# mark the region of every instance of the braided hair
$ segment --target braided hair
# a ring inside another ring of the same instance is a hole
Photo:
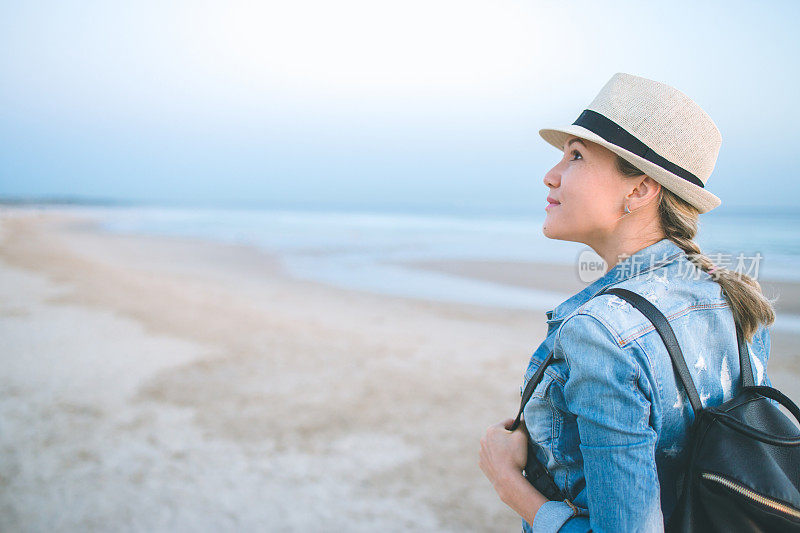
[[[699,210],[678,196],[662,186],[658,197],[658,213],[660,224],[666,237],[682,249],[693,264],[710,275],[712,280],[721,285],[722,291],[747,342],[751,341],[760,324],[771,326],[775,319],[774,303],[777,299],[770,300],[764,296],[760,284],[753,278],[738,271],[733,271],[713,263],[711,259],[702,253],[694,239],[698,231]],[[617,154],[616,161],[617,170],[625,177],[637,177],[646,174]]]

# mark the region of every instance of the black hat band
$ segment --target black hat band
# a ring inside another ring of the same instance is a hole
[[[580,126],[593,132],[608,142],[626,150],[700,187],[704,187],[703,183],[696,175],[664,158],[655,152],[645,144],[609,118],[586,108],[573,124]]]

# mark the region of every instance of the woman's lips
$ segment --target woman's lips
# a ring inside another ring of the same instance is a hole
[[[545,208],[546,211],[548,211],[552,208],[561,204],[557,202],[550,202]]]

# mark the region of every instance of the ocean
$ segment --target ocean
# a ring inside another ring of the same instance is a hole
[[[410,267],[404,262],[424,260],[542,261],[576,268],[579,255],[593,252],[583,244],[547,239],[541,231],[544,214],[453,209],[441,212],[250,208],[116,207],[80,207],[81,212],[93,216],[106,231],[199,238],[219,242],[255,246],[277,256],[292,276],[352,289],[409,297],[515,308],[548,309],[564,300],[569,295],[471,279]],[[718,258],[734,266],[737,256],[745,257],[747,271],[758,279],[800,281],[800,238],[796,230],[800,225],[800,212],[788,210],[768,213],[730,209],[702,215],[697,242],[706,255],[727,254]]]

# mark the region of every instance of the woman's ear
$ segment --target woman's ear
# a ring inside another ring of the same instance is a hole
[[[659,194],[662,185],[649,176],[644,175],[633,189],[627,196],[628,201],[632,204],[630,208],[633,209],[638,206],[646,204]]]

